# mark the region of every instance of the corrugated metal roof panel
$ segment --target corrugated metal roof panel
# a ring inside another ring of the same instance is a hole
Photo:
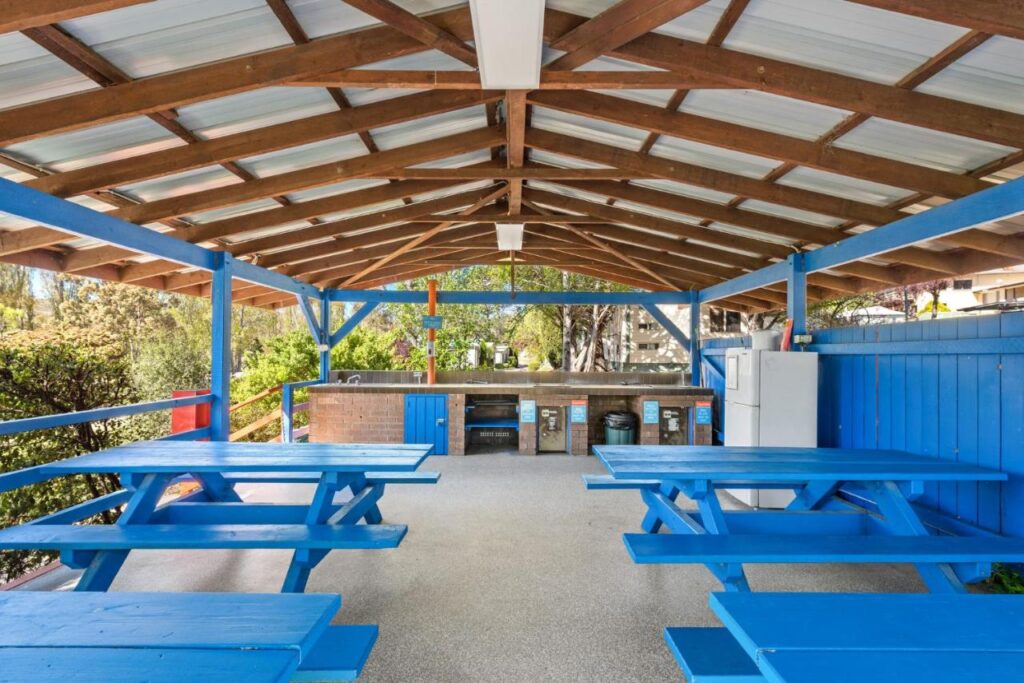
[[[657,28],[654,32],[690,40],[705,42],[714,29],[725,10],[730,5],[730,0],[711,0],[677,18]]]
[[[376,128],[371,131],[375,141],[381,150],[393,149],[486,127],[487,123],[485,109],[482,105],[420,118],[410,122],[406,122],[380,128]]]
[[[146,117],[135,117],[108,124],[35,139],[12,145],[6,149],[20,158],[28,159],[53,171],[62,172],[184,145],[182,140]]]
[[[333,0],[290,0],[288,4],[306,33],[312,38],[350,31],[360,28],[379,24],[378,20],[344,3]],[[455,6],[467,4],[468,0],[395,0],[397,5],[415,14],[422,14]]]
[[[1024,41],[995,35],[916,89],[920,91],[1024,114]]]
[[[180,123],[204,138],[214,138],[325,113],[336,112],[338,108],[325,89],[312,88],[270,87],[205,101],[182,107],[178,109]]]
[[[758,129],[811,140],[819,138],[845,119],[851,112],[826,106],[753,90],[704,89],[690,91],[682,105],[680,111]]]
[[[780,217],[826,227],[834,227],[846,222],[840,219],[825,215],[775,204],[759,200],[748,199],[743,202],[740,208],[751,211]]]
[[[531,126],[534,128],[579,138],[634,151],[638,151],[648,132],[642,130],[553,110],[542,107],[534,106],[532,110]]]
[[[761,178],[779,166],[782,162],[775,160],[691,141],[665,136],[661,136],[651,150],[650,155],[714,169],[751,178]]]
[[[119,190],[127,193],[143,201],[151,201],[242,183],[241,179],[218,166],[210,166],[188,171],[183,173],[162,177],[122,186]]]
[[[531,162],[569,169],[600,168],[611,168],[607,166],[590,162],[586,160],[578,159],[542,150],[531,149],[529,153],[529,158]]]
[[[964,173],[1014,152],[1014,148],[878,118],[871,118],[834,142],[835,147],[849,149],[887,158],[951,172]]]
[[[714,190],[662,179],[641,179],[631,181],[632,184],[683,196],[712,202],[720,204],[726,204],[735,199],[735,195]]]
[[[281,207],[278,203],[273,200],[268,198],[258,200],[193,214],[188,217],[190,221],[201,223],[207,223],[229,218],[237,217],[259,211]]]
[[[342,161],[367,154],[367,149],[358,136],[353,134],[280,150],[243,160],[240,165],[258,177],[262,178],[338,161]]]
[[[484,149],[458,155],[413,166],[413,168],[458,168],[477,164],[491,160],[490,150]]]
[[[83,17],[61,24],[73,35],[135,79],[291,44],[291,40],[266,3],[260,0],[162,0],[158,2],[140,4],[119,10],[116,15],[95,15]]]
[[[29,39],[18,33],[7,33],[0,36],[0,109],[14,108],[25,104],[98,88],[96,84]]]
[[[804,167],[798,167],[775,182],[779,184],[815,191],[878,205],[886,205],[914,194],[906,190],[864,180],[850,178],[832,173]]]
[[[375,179],[362,178],[347,180],[335,184],[288,193],[288,197],[294,201],[301,202],[320,198],[328,196],[341,194],[386,184],[389,182],[384,179]]]
[[[792,245],[797,242],[783,236],[760,231],[753,230],[724,223],[714,222],[708,226],[708,229],[721,233],[745,237],[773,244]]]
[[[724,47],[884,83],[893,84],[966,33],[965,29],[839,0],[753,0],[725,41]]]

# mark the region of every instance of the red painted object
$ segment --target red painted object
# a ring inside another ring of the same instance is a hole
[[[210,426],[211,407],[209,403],[200,404],[173,408],[171,416],[171,433],[179,433]],[[189,397],[210,394],[210,389],[201,390],[180,390],[171,392],[173,398]]]

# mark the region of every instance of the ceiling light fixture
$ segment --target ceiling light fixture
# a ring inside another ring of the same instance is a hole
[[[496,225],[498,248],[502,251],[517,251],[522,250],[524,235],[524,224],[520,223],[498,223]]]
[[[486,89],[535,89],[540,86],[545,0],[470,0],[475,42],[482,87]]]

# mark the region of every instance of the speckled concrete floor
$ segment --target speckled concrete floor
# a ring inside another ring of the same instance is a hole
[[[644,509],[638,493],[630,491],[586,492],[579,475],[603,470],[593,457],[485,455],[431,459],[424,468],[443,472],[438,486],[392,486],[381,501],[385,522],[408,523],[411,530],[399,549],[384,551],[340,551],[330,554],[311,576],[309,592],[340,592],[344,603],[337,622],[380,624],[382,634],[361,680],[367,683],[422,681],[559,681],[618,682],[679,681],[683,678],[662,640],[664,626],[717,624],[707,605],[708,593],[721,587],[702,566],[638,566],[631,562],[620,539],[623,532],[636,530]],[[277,551],[152,552],[134,552],[115,584],[114,590],[278,591],[290,555]],[[912,568],[897,566],[754,566],[748,572],[754,590],[801,591],[917,591],[923,589]],[[242,491],[250,500],[303,500],[310,495],[310,487],[261,486]]]

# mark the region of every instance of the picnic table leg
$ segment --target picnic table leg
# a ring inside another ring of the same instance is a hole
[[[129,554],[130,550],[108,550],[62,555],[62,559],[68,565],[76,568],[85,567],[85,571],[76,586],[75,591],[107,591]],[[174,475],[170,474],[150,474],[144,476],[117,522],[121,525],[138,524],[145,524],[151,516]],[[125,482],[126,486],[134,486],[130,478]]]
[[[817,510],[830,499],[840,487],[840,481],[813,481],[800,488],[796,493],[796,498],[787,506],[786,510],[803,511],[810,511]]]
[[[692,483],[684,492],[697,503],[701,518],[701,524],[709,534],[720,535],[725,535],[729,533],[720,502],[714,489],[710,482],[705,480],[699,480]],[[738,563],[717,563],[713,565],[707,565],[709,569],[722,582],[726,592],[745,592],[751,590],[742,565]]]
[[[190,475],[201,485],[203,490],[209,499],[214,502],[242,502],[241,498],[234,489],[234,485],[230,483],[219,473],[206,473],[194,474]]]
[[[365,475],[361,474],[353,478],[349,486],[353,499],[368,487]],[[383,520],[379,507],[374,503],[368,507],[364,517],[367,524],[381,524]],[[381,493],[383,493],[383,486],[381,483]],[[376,497],[379,499],[380,495]]]
[[[660,517],[655,509],[649,508],[641,524],[643,531],[654,534],[659,532],[663,525],[663,521]],[[666,497],[671,502],[675,502],[679,494],[679,489],[671,482],[663,482],[659,488],[660,493]]]
[[[306,525],[323,525],[334,514],[335,508],[333,500],[336,493],[351,482],[351,477],[345,477],[333,472],[325,472],[321,476],[306,515]],[[328,551],[324,550],[299,549],[294,551],[282,588],[283,593],[299,593],[304,592],[311,571],[326,555]]]
[[[884,516],[887,527],[894,535],[913,536],[924,536],[931,535],[894,481],[867,482],[864,487],[872,494],[879,509]],[[951,565],[947,563],[915,564],[923,580],[930,590],[937,593],[966,593],[966,588]]]

